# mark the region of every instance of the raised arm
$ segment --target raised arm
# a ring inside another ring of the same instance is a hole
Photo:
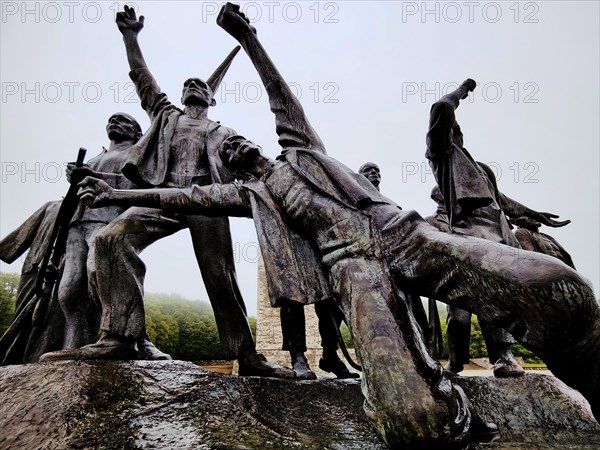
[[[570,223],[570,220],[561,221],[553,220],[559,217],[557,214],[536,211],[520,203],[501,193],[499,193],[500,200],[505,214],[511,218],[517,218],[523,216],[533,219],[547,226],[554,227],[561,227]]]
[[[299,148],[319,151],[325,153],[323,143],[309,122],[299,101],[294,95],[257,38],[256,31],[240,11],[238,5],[228,3],[223,6],[217,19],[217,23],[238,41],[248,55],[256,69],[261,79],[269,97],[270,109],[275,114],[276,124],[276,131],[279,137],[279,143],[282,148]]]
[[[123,11],[116,14],[116,22],[119,30],[123,36],[128,61],[131,70],[142,68],[147,68],[141,49],[138,42],[138,35],[144,25],[144,16],[140,16],[138,21],[134,9],[125,5]]]
[[[110,205],[115,205],[127,207],[136,206],[152,208],[159,208],[172,213],[187,214],[199,214],[216,217],[225,216],[251,217],[252,213],[250,202],[245,191],[235,184],[215,184],[204,186],[195,185],[187,189],[174,189],[168,188],[133,190],[119,190],[111,188],[107,183],[102,180],[87,176],[79,185],[80,189],[78,194],[82,202],[92,208],[97,208]]]
[[[138,35],[144,25],[144,16],[140,16],[138,20],[134,9],[125,5],[124,11],[117,13],[116,18],[117,26],[123,37],[126,53],[130,68],[130,77],[134,83],[143,108],[152,120],[167,100],[166,95],[162,93],[156,81],[150,72],[147,66],[138,41]]]
[[[454,109],[458,108],[460,101],[467,98],[469,92],[471,92],[476,88],[476,82],[471,78],[467,79],[454,91],[441,98],[437,103],[448,103],[452,105]]]
[[[471,91],[475,90],[476,84],[473,79],[468,79],[463,82],[459,88],[443,97],[431,106],[429,128],[426,139],[427,145],[427,151],[426,156],[429,160],[433,161],[444,157],[450,153],[452,149],[453,134],[459,132],[459,128],[454,129],[456,122],[454,110],[459,106],[460,100],[465,99]]]

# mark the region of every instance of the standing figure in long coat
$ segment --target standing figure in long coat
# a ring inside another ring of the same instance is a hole
[[[431,197],[442,201],[438,206],[437,216],[438,227],[447,225],[450,233],[476,237],[518,248],[519,244],[512,231],[506,216],[517,217],[523,215],[539,219],[550,226],[565,226],[569,221],[557,222],[553,214],[535,211],[506,196],[499,191],[493,171],[485,164],[475,161],[464,147],[463,133],[455,118],[455,110],[468,93],[475,89],[475,82],[469,78],[459,88],[440,99],[431,107],[426,156],[434,172],[440,193],[433,192]],[[494,365],[494,374],[498,377],[511,377],[523,375],[524,371],[514,358],[510,348],[516,341],[505,329],[490,325],[484,320],[479,320],[486,343],[490,363]],[[471,312],[449,305],[447,323],[449,359],[446,369],[454,373],[459,373],[469,361],[469,347],[471,324]]]

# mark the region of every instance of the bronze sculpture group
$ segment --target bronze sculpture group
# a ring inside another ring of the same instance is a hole
[[[68,299],[71,276],[78,291],[87,276],[89,310],[69,311],[69,300],[61,300],[67,323],[62,349],[43,355],[42,362],[63,359],[135,359],[146,347],[145,358],[167,359],[146,339],[143,302],[144,265],[137,254],[153,242],[188,227],[224,345],[230,356],[240,361],[240,375],[295,377],[292,370],[270,364],[255,351],[249,331],[243,301],[235,280],[227,216],[248,217],[254,221],[266,270],[268,290],[273,305],[286,307],[287,314],[300,314],[303,304],[335,302],[341,308],[354,338],[363,373],[364,410],[388,445],[426,448],[444,445],[462,447],[478,434],[494,432],[494,424],[484,424],[472,414],[468,398],[426,349],[422,322],[414,301],[423,295],[476,315],[498,335],[502,329],[542,358],[557,377],[585,395],[597,420],[600,416],[600,308],[588,283],[572,268],[553,257],[522,249],[506,218],[555,226],[566,225],[551,214],[534,211],[500,194],[490,173],[467,152],[453,111],[476,85],[471,79],[432,106],[426,150],[439,187],[440,225],[433,227],[414,210],[404,210],[379,192],[379,171],[371,162],[362,166],[360,175],[329,156],[298,101],[258,40],[255,31],[236,5],[226,4],[219,15],[217,23],[238,41],[256,68],[267,93],[282,151],[275,161],[265,156],[258,145],[206,117],[230,57],[207,83],[194,77],[185,82],[182,97],[185,110],[174,107],[160,90],[146,66],[136,38],[144,23],[130,7],[117,15],[117,23],[123,35],[132,77],[152,125],[140,139],[130,137],[120,154],[105,167],[69,167],[70,177],[79,182],[81,206],[69,233],[73,253],[82,254],[63,267],[58,297]],[[495,361],[499,376],[523,373],[509,353],[510,337],[497,340]],[[296,372],[306,374],[301,346],[289,348]],[[325,367],[336,373],[332,364],[339,360],[335,347],[324,348]],[[486,259],[484,249],[491,239],[500,251],[493,263]],[[103,334],[96,343],[88,342],[99,323]],[[98,212],[104,219],[84,221]],[[122,129],[136,130],[131,120]],[[109,120],[109,139],[116,139]]]

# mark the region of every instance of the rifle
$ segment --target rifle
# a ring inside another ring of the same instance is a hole
[[[38,269],[35,292],[39,298],[50,295],[58,278],[58,268],[60,264],[60,260],[65,252],[67,236],[70,222],[76,210],[78,203],[77,193],[78,189],[77,183],[71,181],[71,184],[60,206],[44,256]],[[87,151],[85,148],[80,148],[75,165],[77,167],[81,167]]]
[[[41,350],[37,348],[39,340],[46,330],[44,325],[48,315],[57,305],[52,303],[54,290],[58,275],[58,268],[65,251],[69,225],[78,203],[77,195],[78,186],[73,181],[58,210],[42,261],[39,266],[32,295],[21,305],[8,329],[0,339],[0,365],[17,364],[36,361]],[[77,168],[82,165],[87,149],[80,148],[76,163]],[[45,349],[45,351],[56,350],[61,347]]]

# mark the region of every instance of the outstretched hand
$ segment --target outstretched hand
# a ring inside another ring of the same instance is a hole
[[[568,220],[561,221],[553,220],[559,217],[558,215],[550,213],[544,212],[537,212],[534,214],[528,216],[547,226],[554,227],[554,228],[561,227],[568,225],[572,221]]]
[[[99,179],[88,176],[84,179],[78,185],[80,189],[77,194],[82,203],[91,208],[97,208],[109,204],[113,190],[107,183]]]
[[[217,18],[217,24],[236,39],[239,40],[249,33],[253,33],[256,34],[256,29],[250,25],[249,19],[240,11],[240,7],[239,5],[227,2],[221,9]]]
[[[118,27],[122,34],[131,31],[136,35],[140,32],[144,25],[144,16],[140,16],[138,21],[135,12],[133,8],[126,5],[125,4],[123,12],[118,12],[116,16],[116,22]]]

